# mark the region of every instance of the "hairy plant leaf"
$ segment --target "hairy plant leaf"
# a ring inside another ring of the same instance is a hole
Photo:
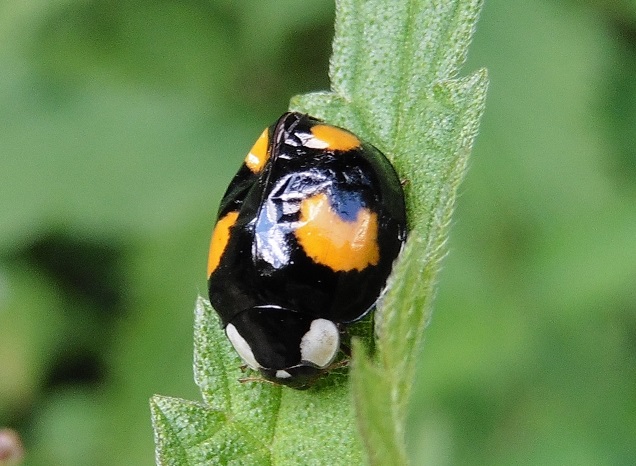
[[[483,108],[487,82],[484,70],[464,78],[458,78],[481,6],[481,0],[410,0],[391,2],[384,0],[341,0],[337,2],[336,33],[330,71],[333,90],[294,97],[290,109],[305,112],[352,130],[381,149],[394,164],[404,183],[409,219],[409,238],[390,279],[387,291],[376,312],[377,351],[369,357],[360,342],[355,340],[350,386],[344,373],[332,373],[304,392],[259,382],[239,383],[237,379],[247,376],[239,368],[241,362],[228,343],[212,308],[202,298],[197,302],[195,332],[195,379],[202,392],[204,405],[156,396],[151,400],[159,464],[201,464],[202,458],[213,464],[359,464],[366,460],[370,465],[407,464],[403,430],[412,380],[434,292],[458,185],[462,179]]]

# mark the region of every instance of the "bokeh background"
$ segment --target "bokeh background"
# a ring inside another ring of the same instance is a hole
[[[192,311],[197,293],[205,293],[205,268],[209,235],[223,190],[259,132],[285,110],[292,94],[328,88],[327,66],[333,29],[333,2],[322,0],[186,0],[179,3],[159,0],[1,0],[0,9],[0,425],[15,428],[24,438],[28,465],[150,465],[154,463],[148,398],[155,393],[199,400],[192,378]],[[631,0],[487,0],[464,73],[487,66],[491,80],[486,112],[458,205],[434,315],[421,358],[408,427],[409,450],[415,464],[531,464],[636,465],[636,7]]]

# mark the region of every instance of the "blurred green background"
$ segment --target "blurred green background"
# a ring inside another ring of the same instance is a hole
[[[11,426],[23,435],[29,465],[150,465],[154,462],[148,398],[155,393],[199,400],[192,376],[192,311],[197,293],[205,293],[205,267],[209,237],[220,195],[258,134],[284,111],[292,94],[328,88],[327,65],[333,28],[333,3],[325,0],[230,1],[1,0],[0,11],[0,426]],[[462,186],[436,307],[421,360],[408,427],[409,450],[415,464],[533,464],[636,465],[636,7],[632,0],[530,0],[523,2],[487,0],[464,73],[487,66],[491,80],[486,112],[467,178]]]

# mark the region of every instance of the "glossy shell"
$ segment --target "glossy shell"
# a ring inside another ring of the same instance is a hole
[[[365,315],[379,297],[406,235],[405,207],[401,184],[392,166],[378,150],[349,132],[300,113],[286,113],[259,137],[223,197],[212,237],[208,265],[209,298],[225,327],[232,324],[256,359],[255,367],[268,379],[294,386],[311,374],[325,370],[324,364],[305,360],[300,347],[305,335],[322,335],[310,329],[313,322],[331,321],[340,329]],[[291,369],[288,376],[279,371]]]

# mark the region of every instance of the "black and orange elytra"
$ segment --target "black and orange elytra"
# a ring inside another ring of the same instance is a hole
[[[297,388],[305,388],[319,375],[329,369],[337,354],[346,325],[363,317],[374,305],[381,293],[406,236],[406,220],[403,190],[393,167],[379,150],[347,131],[303,114],[291,112],[283,115],[258,138],[222,199],[211,241],[208,265],[209,300],[219,315],[229,340],[245,363],[268,380]]]

